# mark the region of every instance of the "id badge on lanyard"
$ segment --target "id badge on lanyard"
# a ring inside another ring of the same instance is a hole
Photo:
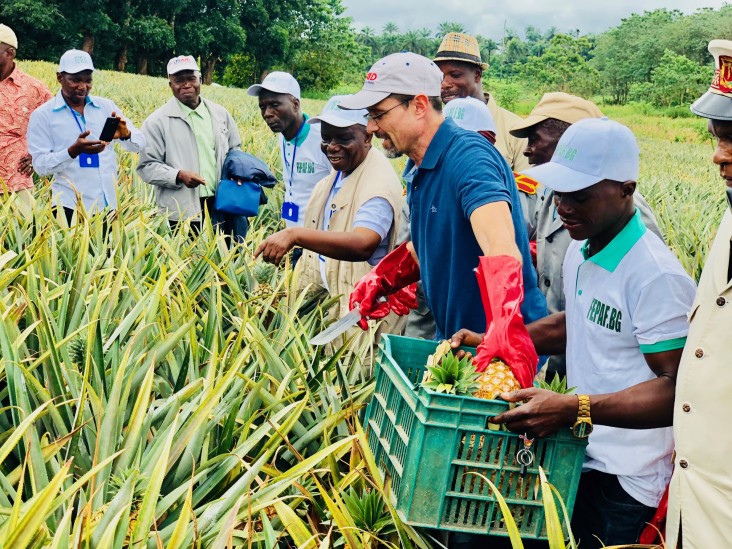
[[[292,160],[290,164],[289,177],[289,200],[284,200],[282,207],[281,215],[284,220],[297,223],[299,217],[299,205],[294,202],[292,188],[293,190],[295,168],[296,164],[296,157],[298,145],[298,139],[306,122],[304,120],[294,139],[294,146]],[[285,145],[283,141],[283,163],[286,163],[286,156]]]
[[[99,155],[97,154],[80,153],[78,157],[77,156],[80,168],[99,168],[100,164]],[[79,115],[78,117],[70,106],[69,109],[81,134],[85,131],[82,127],[79,121]]]

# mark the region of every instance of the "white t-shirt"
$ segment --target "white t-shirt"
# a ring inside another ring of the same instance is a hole
[[[644,354],[683,348],[688,329],[687,315],[695,296],[696,286],[674,255],[656,235],[647,230],[636,209],[636,214],[621,232],[599,253],[587,259],[586,242],[573,241],[568,248],[563,267],[566,302],[567,342],[567,380],[569,386],[576,386],[578,394],[602,394],[616,392],[657,377],[644,360]],[[616,475],[622,487],[635,499],[651,508],[658,505],[672,472],[671,454],[673,449],[672,428],[628,429],[596,425],[589,438],[584,467]]]
[[[278,141],[283,168],[283,179],[285,187],[284,202],[292,202],[298,206],[298,218],[296,222],[285,220],[287,227],[304,226],[304,214],[312,192],[316,184],[330,173],[331,166],[327,158],[321,150],[321,137],[320,124],[308,124],[305,120],[300,135],[288,142],[282,134],[278,134]]]

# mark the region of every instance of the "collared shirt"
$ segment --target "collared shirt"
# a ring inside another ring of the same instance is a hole
[[[210,114],[204,101],[201,101],[196,109],[192,109],[185,105],[179,101],[179,105],[183,114],[188,120],[193,131],[197,146],[199,159],[200,174],[206,182],[205,187],[199,187],[200,196],[205,197],[214,196],[218,182],[216,174],[216,160],[215,141]]]
[[[329,175],[331,170],[331,165],[321,149],[321,137],[320,124],[307,124],[308,115],[304,115],[303,125],[298,135],[292,140],[286,140],[282,134],[278,134],[278,141],[283,168],[282,175],[285,187],[284,201],[295,203],[298,207],[298,218],[297,222],[286,220],[286,227],[303,226],[304,222],[304,215],[314,187],[321,180]]]
[[[28,153],[28,147],[26,139],[26,133],[31,113],[42,104],[52,98],[52,94],[44,84],[20,70],[16,65],[8,77],[0,81],[0,181],[4,182],[10,190],[15,191],[32,188],[33,184],[32,176],[26,176],[17,171],[20,159]],[[3,188],[0,184],[0,194]]]
[[[573,241],[569,246],[564,264],[567,340],[567,381],[580,394],[604,394],[616,392],[656,378],[643,355],[683,348],[688,330],[687,314],[694,299],[695,285],[678,260],[658,237],[646,228],[637,209],[635,215],[610,243],[593,256],[588,257],[588,242]],[[640,430],[596,425],[589,438],[584,467],[616,475],[621,485],[633,498],[650,507],[656,507],[671,476],[672,429],[668,428]]]
[[[54,204],[76,209],[76,193],[78,192],[87,211],[92,212],[108,207],[116,210],[117,200],[115,184],[117,180],[117,163],[114,148],[110,143],[98,157],[99,167],[81,167],[79,157],[71,158],[67,149],[75,143],[82,130],[90,130],[90,139],[98,139],[106,120],[113,112],[124,118],[122,111],[113,101],[95,96],[88,96],[83,116],[68,107],[60,91],[54,97],[32,113],[27,133],[29,151],[32,156],[34,169],[40,175],[53,175],[52,191]],[[131,136],[128,140],[115,142],[130,152],[139,152],[145,148],[145,136],[125,117]]]
[[[463,327],[481,333],[485,331],[485,315],[474,269],[483,253],[474,234],[470,219],[475,210],[489,203],[506,202],[510,207],[517,246],[523,257],[524,300],[521,307],[525,323],[529,323],[546,315],[546,302],[538,288],[536,274],[531,260],[526,228],[519,204],[518,190],[511,170],[497,150],[480,134],[459,128],[452,120],[447,119],[441,125],[428,147],[421,164],[409,186],[407,195],[411,219],[411,236],[420,264],[421,273],[427,304],[434,314],[439,338],[449,337]],[[412,170],[414,164],[410,159],[405,168],[405,175]]]

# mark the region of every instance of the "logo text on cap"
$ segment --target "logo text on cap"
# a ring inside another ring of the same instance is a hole
[[[373,72],[369,72],[366,76],[366,81],[373,81],[377,79],[377,73]]]

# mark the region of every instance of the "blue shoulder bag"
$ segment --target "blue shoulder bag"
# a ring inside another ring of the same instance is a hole
[[[215,206],[216,210],[235,215],[250,217],[257,215],[262,195],[262,189],[259,183],[249,181],[245,181],[239,182],[226,179],[222,179],[219,183],[216,193],[215,200]]]

